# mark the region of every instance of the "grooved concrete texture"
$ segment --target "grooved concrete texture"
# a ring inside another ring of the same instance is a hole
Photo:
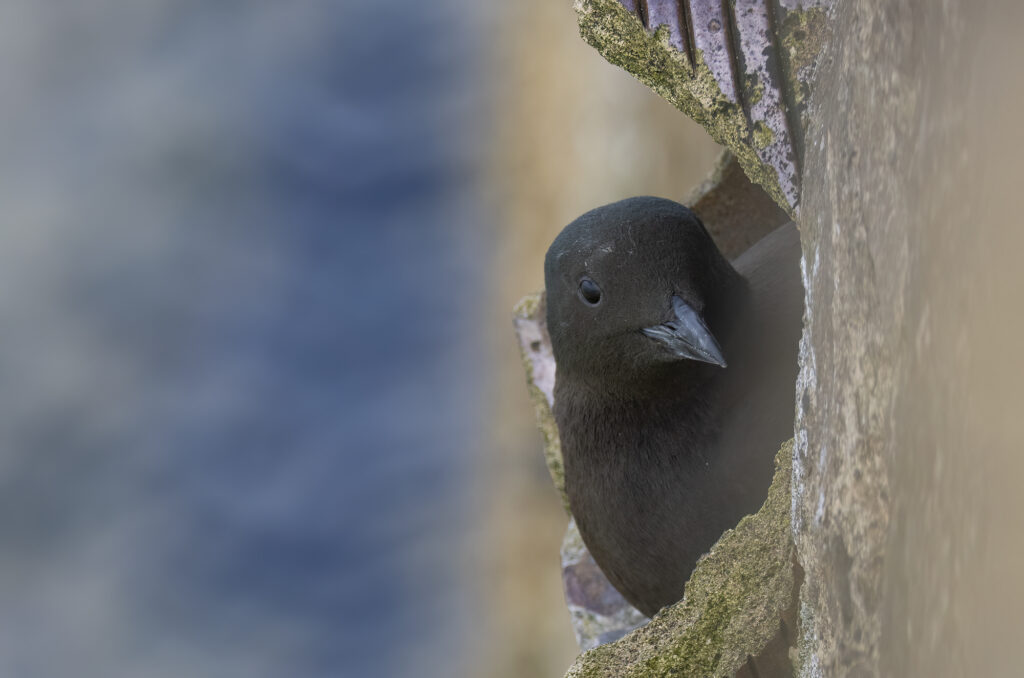
[[[794,467],[794,531],[799,559],[807,574],[802,596],[801,676],[929,676],[1020,675],[1019,642],[1024,622],[1024,533],[1021,529],[1024,432],[1024,357],[1021,352],[1024,233],[1021,228],[1020,155],[1024,148],[1019,119],[1024,97],[1018,78],[1024,59],[1019,33],[1024,11],[1020,3],[953,0],[930,3],[893,3],[882,0],[850,0],[838,3],[807,113],[815,122],[807,137],[801,227],[807,304]]]
[[[806,119],[804,113],[807,85],[820,45],[817,39],[830,0],[809,0],[798,5],[765,0],[575,0],[582,37],[612,63],[621,66],[689,116],[700,122],[714,139],[731,150],[750,178],[792,216],[799,210],[799,170]]]

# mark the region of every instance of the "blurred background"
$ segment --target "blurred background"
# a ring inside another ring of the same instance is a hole
[[[569,1],[345,0],[294,3],[91,0],[87,3],[0,1],[0,320],[2,324],[0,442],[0,676],[23,677],[560,676],[577,652],[561,594],[558,549],[566,520],[542,462],[510,320],[515,300],[542,287],[541,264],[545,247],[565,223],[589,208],[637,193],[680,198],[705,176],[718,152],[706,133],[580,41]]]

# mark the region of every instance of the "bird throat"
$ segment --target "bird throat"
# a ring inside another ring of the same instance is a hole
[[[584,543],[614,586],[634,605],[652,615],[651,600],[672,602],[682,596],[682,587],[694,562],[716,535],[717,522],[701,514],[710,503],[702,498],[710,485],[706,479],[719,472],[713,452],[719,424],[712,415],[717,409],[706,395],[667,400],[659,398],[609,399],[598,402],[569,388],[556,388],[555,415],[561,433],[567,495]],[[671,572],[678,569],[676,577],[657,578],[638,576],[642,572]],[[691,551],[686,544],[700,545]],[[690,532],[708,529],[708,534]]]

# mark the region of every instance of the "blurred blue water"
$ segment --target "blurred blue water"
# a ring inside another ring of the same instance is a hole
[[[385,676],[390,675],[451,676],[468,635],[468,598],[456,566],[472,507],[467,489],[479,418],[483,368],[476,314],[486,268],[473,193],[479,152],[481,13],[467,2],[193,2],[178,0],[98,0],[83,3],[10,0],[0,7],[0,86],[5,102],[0,118],[0,378],[0,676]]]

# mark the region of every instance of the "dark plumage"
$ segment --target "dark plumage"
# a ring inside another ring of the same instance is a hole
[[[794,224],[783,225],[729,265],[693,212],[669,200],[641,196],[589,211],[566,227],[550,247],[545,262],[548,325],[557,367],[554,410],[561,438],[569,500],[584,542],[613,585],[635,606],[649,616],[682,597],[684,586],[698,558],[744,515],[756,511],[764,500],[773,472],[773,457],[781,442],[792,435],[797,346],[801,328],[802,294],[798,271],[799,243]]]

